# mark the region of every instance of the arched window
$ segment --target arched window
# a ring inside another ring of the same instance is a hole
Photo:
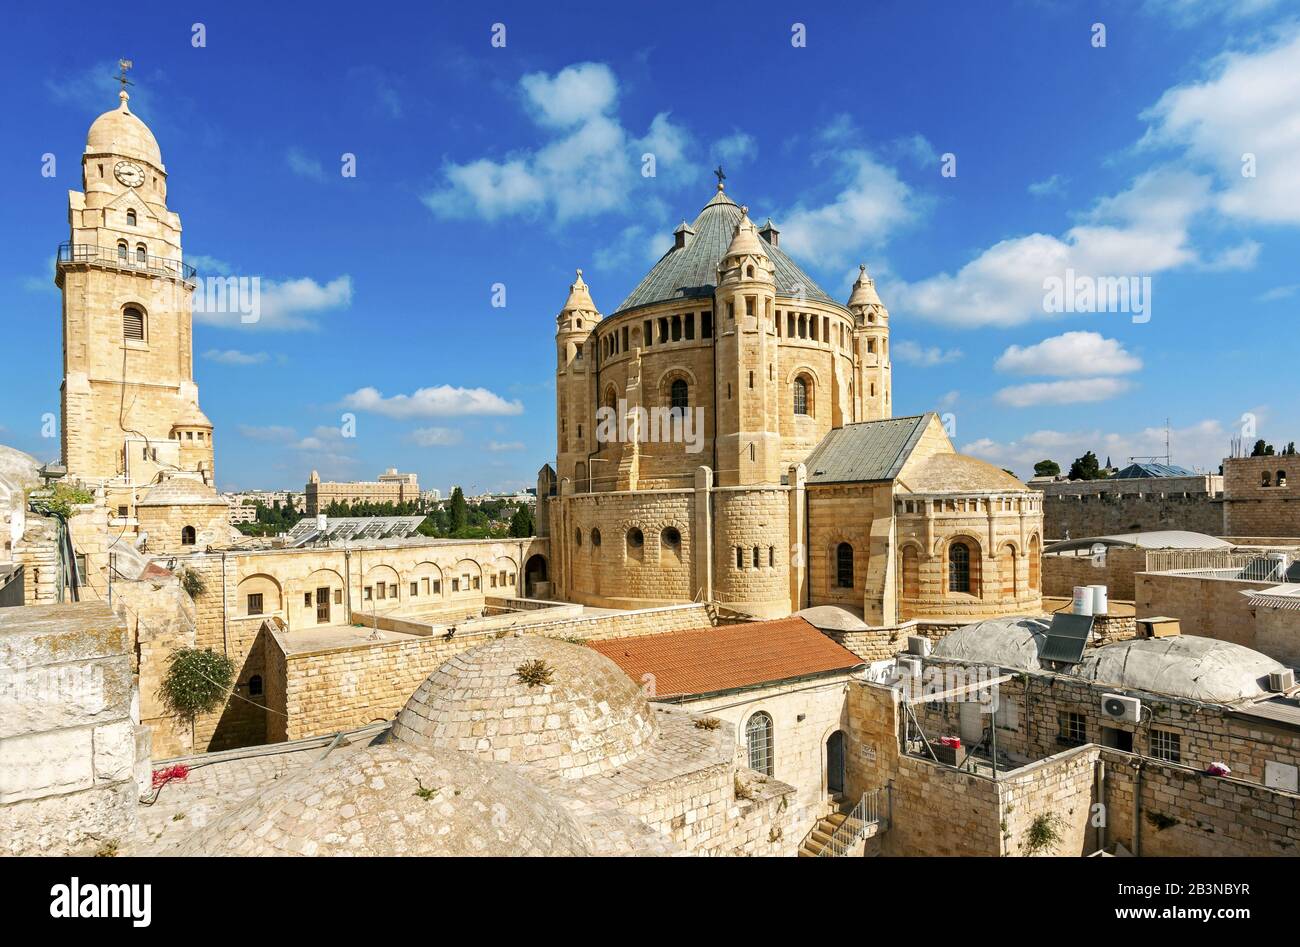
[[[1030,537],[1028,556],[1029,578],[1028,583],[1030,592],[1039,592],[1041,588],[1040,584],[1041,574],[1041,554],[1039,535],[1035,534]]]
[[[671,409],[683,412],[688,408],[688,384],[684,379],[678,378],[671,383],[670,390],[670,403]]]
[[[642,548],[644,541],[644,537],[642,532],[638,527],[633,527],[628,530],[626,535],[628,546],[635,549]]]
[[[664,528],[661,533],[661,542],[663,546],[671,550],[675,551],[679,550],[681,542],[681,536],[679,530],[674,527],[669,526]]]
[[[1277,470],[1275,478],[1275,486],[1282,487],[1286,486],[1287,480],[1287,475],[1285,470]]]
[[[906,546],[902,552],[901,579],[901,596],[904,600],[913,601],[919,597],[920,592],[919,569],[919,558],[918,549],[914,546]]]
[[[747,722],[745,727],[748,765],[752,769],[769,777],[773,775],[773,720],[767,713],[761,711],[753,714]]]
[[[794,381],[793,396],[793,410],[795,415],[808,415],[808,385],[806,379],[802,377],[798,377]]]
[[[593,547],[600,547],[602,540],[599,528],[594,528],[591,530],[590,537],[591,543]]]
[[[576,528],[575,531],[575,545],[580,547],[583,541],[582,532],[580,528]]]
[[[752,559],[753,567],[757,569],[761,567],[760,550],[760,546],[754,546],[752,549]]]
[[[126,221],[128,226],[135,227],[137,224],[137,215],[135,209],[128,209],[126,213]]]
[[[140,308],[133,306],[127,306],[123,311],[123,338],[129,340],[145,340],[145,332],[144,313]]]
[[[1269,471],[1263,471],[1261,475],[1261,484],[1263,487],[1267,487],[1271,486],[1271,479]]]
[[[263,694],[263,678],[259,675],[253,675],[248,682],[248,690],[249,696],[259,696]]]
[[[117,244],[117,257],[120,262],[126,262],[128,259],[128,246],[124,241]]]
[[[964,542],[956,541],[949,546],[949,592],[967,593],[971,592],[970,549]]]
[[[604,400],[604,406],[611,410],[617,409],[617,393],[615,387],[612,385],[606,388]]]
[[[846,542],[838,543],[836,551],[836,586],[842,588],[852,588],[854,584],[854,554],[852,545]]]
[[[136,262],[142,264],[147,263],[147,250],[144,244],[139,244],[136,249]]]
[[[754,266],[750,265],[746,267],[746,274],[747,278],[754,278]]]
[[[196,532],[194,527],[188,525],[182,528],[181,535],[181,545],[195,545],[196,541]]]

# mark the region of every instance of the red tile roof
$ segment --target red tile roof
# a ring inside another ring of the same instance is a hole
[[[792,617],[783,619],[706,628],[655,635],[588,642],[590,646],[611,659],[634,680],[641,681],[646,674],[654,675],[655,696],[660,698],[716,692],[850,668],[864,663],[859,657],[831,640],[802,618]]]

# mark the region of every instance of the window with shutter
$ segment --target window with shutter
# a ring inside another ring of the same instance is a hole
[[[128,340],[144,340],[144,314],[140,309],[133,307],[127,307],[123,312],[123,330],[124,338]]]

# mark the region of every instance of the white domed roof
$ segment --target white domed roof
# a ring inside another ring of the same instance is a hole
[[[794,617],[802,618],[819,630],[828,631],[858,631],[867,630],[871,627],[860,617],[849,610],[839,606],[821,605],[803,609],[794,613]]]
[[[1031,671],[1041,670],[1039,654],[1049,626],[1046,622],[1028,618],[1011,617],[985,620],[957,628],[933,646],[933,655],[939,657]]]
[[[414,856],[575,856],[588,854],[593,848],[588,836],[559,801],[509,768],[445,750],[426,750],[394,742],[335,752],[319,764],[301,770],[193,833],[167,854],[203,856],[299,855]]]
[[[1286,669],[1283,665],[1261,653],[1231,642],[1196,636],[1179,635],[1165,638],[1136,639],[1112,643],[1086,653],[1076,673],[1100,684],[1208,702],[1229,702],[1268,695],[1268,674]]]
[[[110,154],[142,160],[158,168],[163,169],[160,149],[152,132],[127,106],[128,95],[122,91],[119,108],[103,113],[93,122],[87,135],[86,154]]]
[[[512,764],[535,764],[571,780],[619,768],[645,750],[655,734],[655,720],[639,687],[611,660],[585,646],[538,636],[502,638],[449,659],[417,689],[393,724],[395,738],[417,746],[453,749]],[[526,683],[520,672],[530,662],[542,662],[550,683]]]
[[[218,496],[213,488],[199,480],[179,476],[172,477],[150,487],[136,506],[227,505],[227,501]]]

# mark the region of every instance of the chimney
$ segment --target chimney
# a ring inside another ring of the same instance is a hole
[[[773,247],[779,247],[779,231],[769,218],[764,225],[758,232],[760,236],[768,242]]]

